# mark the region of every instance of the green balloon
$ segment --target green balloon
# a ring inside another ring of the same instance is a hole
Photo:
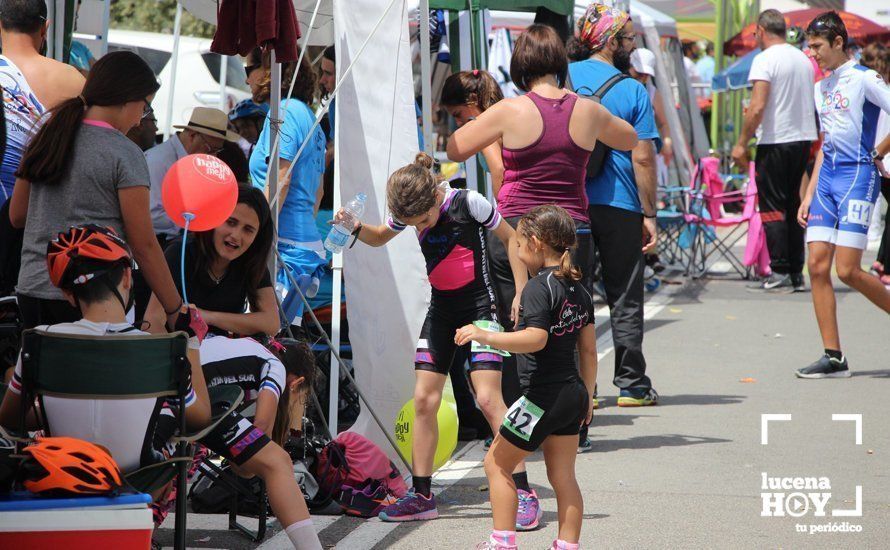
[[[453,395],[444,395],[437,414],[438,432],[438,438],[434,461],[434,470],[441,468],[451,457],[457,445],[458,420],[456,405]],[[403,456],[413,462],[412,455],[412,450],[415,410],[413,398],[402,407],[395,420],[394,431],[394,438]]]

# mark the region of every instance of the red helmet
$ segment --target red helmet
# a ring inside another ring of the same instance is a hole
[[[28,456],[23,464],[26,473],[25,488],[34,493],[45,493],[53,495],[104,495],[120,489],[123,485],[122,476],[116,463],[109,453],[99,446],[80,439],[65,437],[38,437],[36,442],[24,448],[23,452]]]
[[[51,282],[59,288],[69,288],[73,285],[82,284],[105,273],[118,263],[125,263],[134,269],[135,265],[131,251],[126,243],[112,228],[92,225],[73,227],[64,233],[59,233],[57,238],[49,242],[47,249],[47,264]]]

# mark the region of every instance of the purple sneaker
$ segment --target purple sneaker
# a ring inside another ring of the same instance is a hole
[[[382,521],[394,522],[426,520],[437,519],[438,513],[435,498],[432,494],[428,497],[415,493],[413,487],[405,496],[399,499],[394,503],[386,507],[380,512],[378,516]]]
[[[518,506],[516,521],[516,527],[517,531],[528,531],[536,529],[543,514],[535,491],[527,492],[523,490],[519,489],[518,494],[519,505]]]

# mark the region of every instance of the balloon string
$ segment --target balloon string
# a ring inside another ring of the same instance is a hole
[[[189,306],[187,295],[185,272],[185,261],[186,245],[190,222],[195,217],[192,213],[186,212],[182,214],[185,221],[181,250],[181,263],[180,268],[181,285],[184,305]]]

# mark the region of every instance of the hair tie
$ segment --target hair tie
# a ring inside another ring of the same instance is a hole
[[[479,76],[479,70],[477,69],[472,70],[473,76]]]

